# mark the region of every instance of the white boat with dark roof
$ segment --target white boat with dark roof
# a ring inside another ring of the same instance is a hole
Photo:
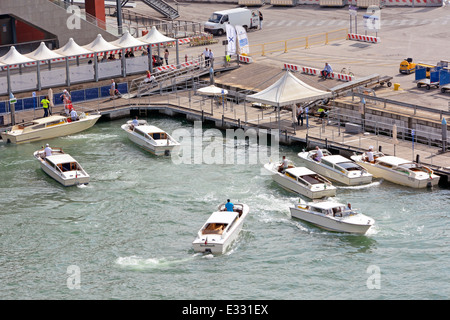
[[[3,141],[11,143],[18,144],[36,141],[74,134],[90,128],[98,121],[101,116],[100,114],[91,114],[80,112],[78,114],[78,120],[74,121],[71,121],[70,117],[55,115],[17,124],[13,126],[8,130],[0,133]]]
[[[386,156],[380,152],[376,152],[374,155],[374,161],[372,162],[368,161],[365,153],[359,155],[355,155],[350,158],[362,166],[377,178],[382,178],[386,180],[397,184],[414,188],[423,188],[435,186],[439,183],[440,178],[439,175],[434,174],[433,170],[424,165],[410,161],[394,156]]]
[[[153,125],[149,125],[146,120],[138,120],[137,125],[132,122],[136,120],[131,120],[121,126],[121,127],[127,134],[130,140],[138,145],[142,148],[156,155],[169,155],[176,146],[179,146],[179,143],[166,132],[163,130]]]
[[[323,154],[323,155],[319,162],[314,159],[317,150],[305,151],[298,153],[298,156],[306,167],[330,179],[349,186],[368,184],[372,182],[373,175],[367,171],[364,167],[345,157],[340,155],[333,155],[326,149],[321,149]]]
[[[305,167],[295,167],[291,162],[286,170],[281,170],[281,162],[270,162],[264,165],[264,168],[270,172],[273,180],[284,188],[312,199],[335,196],[336,194],[336,188],[328,179],[313,171]]]
[[[237,237],[249,212],[249,208],[247,204],[238,203],[234,205],[233,211],[227,211],[224,204],[219,205],[218,209],[215,213],[214,211],[200,229],[195,239],[192,243],[195,252],[211,253],[216,254],[223,254]]]
[[[42,170],[53,179],[65,186],[70,186],[82,184],[88,184],[90,180],[90,177],[77,161],[71,156],[63,152],[62,148],[51,148],[51,155],[46,155],[45,149],[35,151],[33,155],[40,163]]]
[[[301,200],[301,202],[290,208],[291,217],[305,221],[324,229],[336,232],[352,233],[359,234],[364,234],[373,226],[375,221],[371,218],[341,203],[331,201],[307,202]]]

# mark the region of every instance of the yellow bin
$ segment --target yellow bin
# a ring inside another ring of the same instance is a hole
[[[400,84],[398,83],[394,83],[394,91],[398,91],[400,87]]]

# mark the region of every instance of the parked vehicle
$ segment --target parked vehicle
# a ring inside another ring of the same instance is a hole
[[[212,14],[209,19],[204,25],[204,31],[212,34],[221,36],[226,33],[226,24],[230,24],[234,26],[238,25],[242,27],[247,30],[253,28],[258,28],[259,24],[259,16],[256,11],[252,11],[248,9],[244,8],[235,8],[227,10],[217,11]]]

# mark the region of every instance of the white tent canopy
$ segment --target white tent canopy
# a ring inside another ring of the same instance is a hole
[[[40,61],[45,60],[58,59],[63,58],[63,56],[51,50],[46,46],[44,42],[41,42],[39,47],[31,53],[24,55],[32,59],[34,59]]]
[[[204,87],[197,90],[197,93],[204,95],[211,96],[221,95],[224,94],[224,95],[228,94],[228,91],[224,89],[217,87],[213,85],[209,85],[211,86]]]
[[[112,44],[118,47],[123,48],[137,48],[147,45],[147,44],[133,37],[129,32],[130,31],[126,31],[120,38],[114,41],[110,42]]]
[[[95,52],[105,52],[109,53],[110,51],[114,51],[122,49],[108,42],[103,38],[101,34],[98,34],[95,40],[90,43],[82,47],[86,49]]]
[[[149,33],[142,37],[138,38],[137,39],[147,44],[155,44],[169,42],[176,41],[176,39],[168,37],[162,34],[157,30],[155,26],[153,26],[149,32]]]
[[[333,93],[314,88],[296,78],[288,69],[283,76],[279,80],[269,87],[255,94],[246,97],[247,100],[266,104],[278,107],[299,103],[312,101],[320,99],[331,98]]]
[[[14,65],[26,63],[35,62],[35,60],[19,53],[14,46],[11,46],[11,47],[7,54],[1,57],[0,58],[0,62],[6,65]]]
[[[62,47],[54,51],[57,53],[64,56],[71,57],[81,55],[85,55],[94,53],[92,51],[82,47],[77,44],[73,39],[74,38],[70,38],[68,42]]]

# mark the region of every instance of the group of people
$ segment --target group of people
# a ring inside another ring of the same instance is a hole
[[[64,111],[67,116],[70,116],[71,121],[75,121],[78,120],[78,116],[76,111],[74,110],[71,99],[71,96],[67,89],[64,89],[62,94],[60,96],[61,101],[64,103]],[[45,98],[41,100],[42,108],[43,106],[44,113],[43,117],[47,117],[52,114],[50,107],[52,103],[49,99],[49,96],[46,96]]]
[[[205,60],[205,67],[209,67],[209,66],[213,67],[214,57],[214,55],[211,49],[205,48],[205,49],[201,55],[203,55]]]

